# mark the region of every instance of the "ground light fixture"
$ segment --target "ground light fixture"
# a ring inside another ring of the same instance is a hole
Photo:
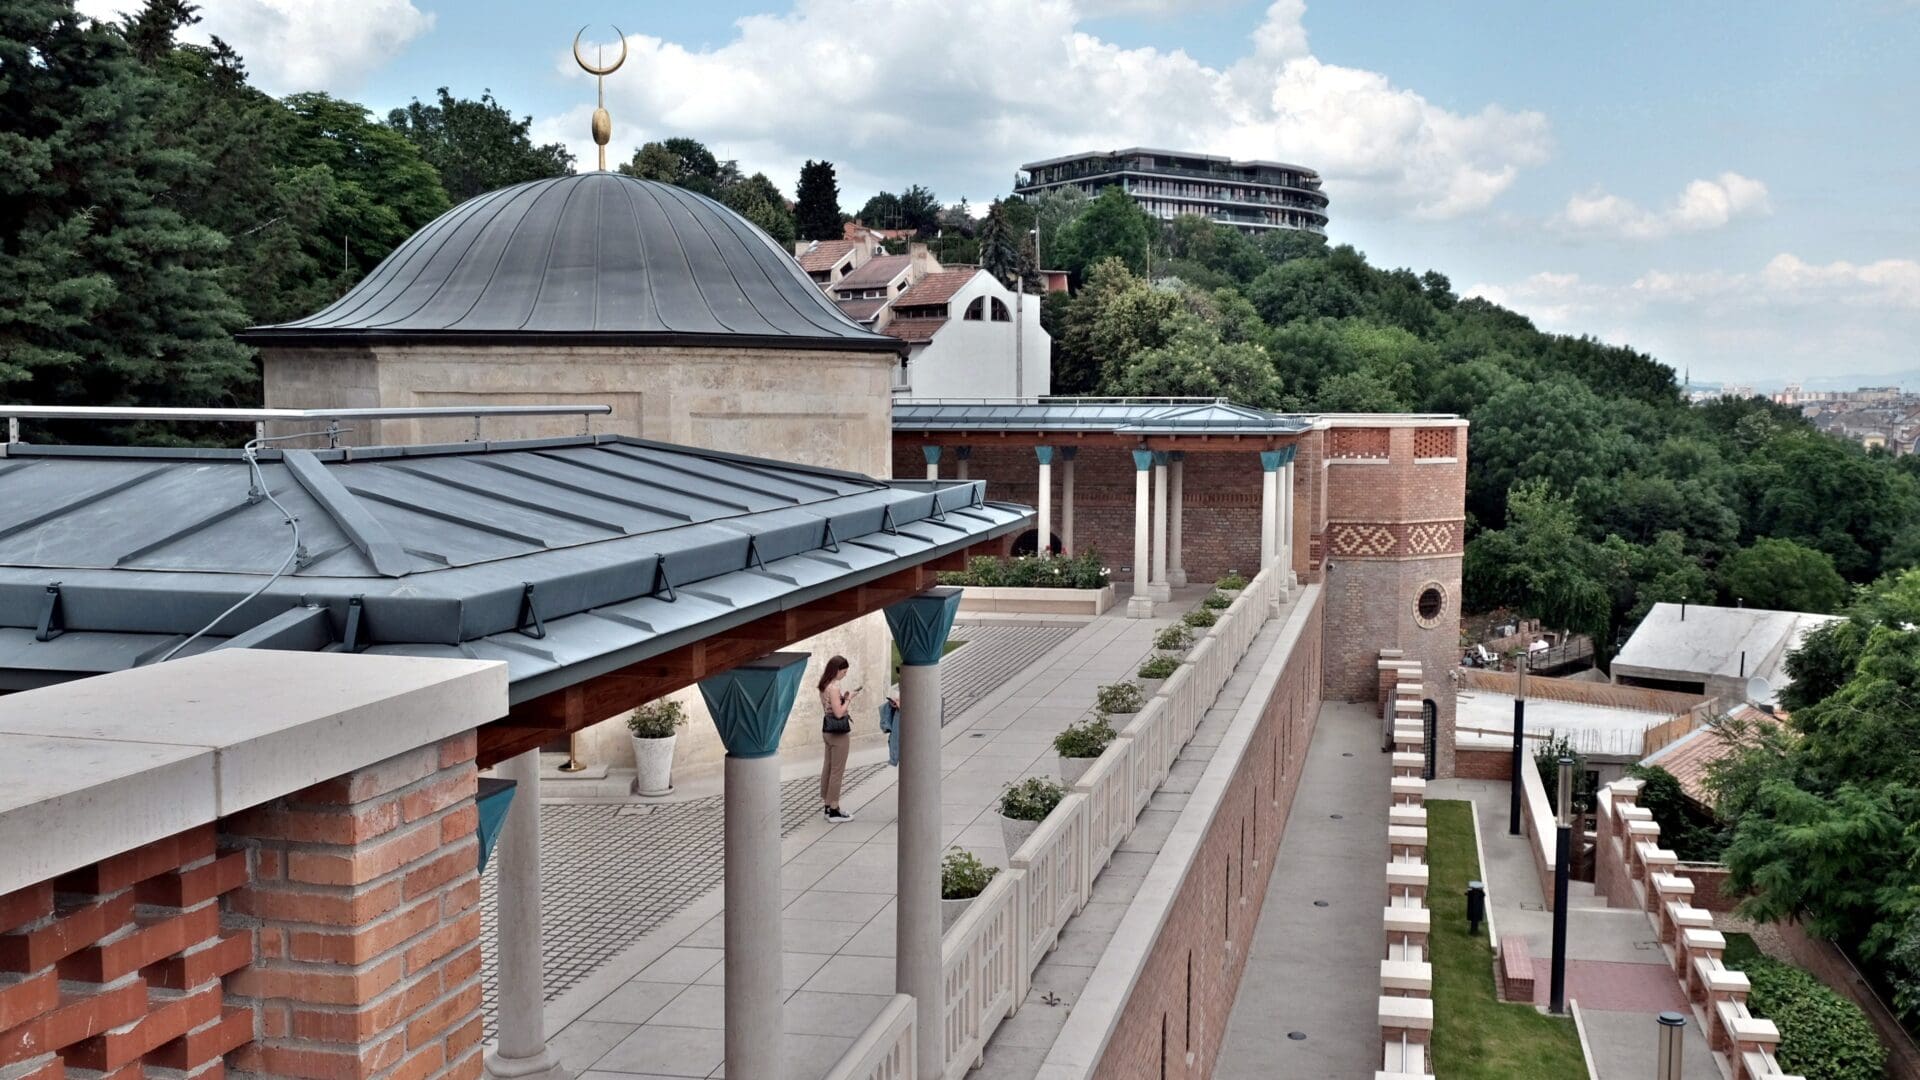
[[[1657,1015],[1657,1060],[1655,1080],[1682,1080],[1682,1054],[1686,1017],[1679,1012],[1664,1011]]]
[[[1481,922],[1485,919],[1486,907],[1485,883],[1476,880],[1468,883],[1466,894],[1466,912],[1470,936],[1478,936]]]

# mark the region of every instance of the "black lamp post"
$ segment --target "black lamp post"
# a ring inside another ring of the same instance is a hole
[[[1521,836],[1521,820],[1523,793],[1522,784],[1522,770],[1524,763],[1524,716],[1526,700],[1528,659],[1524,651],[1516,661],[1517,689],[1514,704],[1514,718],[1510,789],[1510,836]]]
[[[1558,819],[1556,850],[1550,996],[1550,1012],[1557,1014],[1565,1013],[1565,974],[1570,863],[1573,758],[1563,756],[1559,761],[1557,800]]]

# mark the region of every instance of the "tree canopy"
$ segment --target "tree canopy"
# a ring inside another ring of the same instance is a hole
[[[403,135],[438,173],[449,198],[456,203],[511,184],[572,173],[574,156],[560,143],[534,144],[530,136],[531,116],[516,119],[485,90],[478,100],[455,98],[446,87],[440,87],[435,104],[424,104],[415,98],[406,108],[390,110],[386,124]]]
[[[799,238],[807,240],[832,240],[841,238],[843,225],[835,170],[832,162],[809,160],[802,166],[797,185],[795,219]]]

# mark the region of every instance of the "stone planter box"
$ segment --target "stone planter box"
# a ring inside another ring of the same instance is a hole
[[[1073,758],[1058,755],[1059,771],[1064,783],[1070,788],[1099,760],[1097,756]]]
[[[1099,589],[1038,588],[1030,587],[963,587],[961,611],[1039,614],[1057,614],[1099,616],[1114,604],[1114,590],[1110,584]]]
[[[960,899],[950,899],[942,898],[941,903],[941,927],[943,935],[952,925],[968,908],[977,897],[969,897]]]
[[[1019,820],[1001,815],[997,815],[1001,826],[1005,851],[1009,859],[1039,827],[1042,822]]]

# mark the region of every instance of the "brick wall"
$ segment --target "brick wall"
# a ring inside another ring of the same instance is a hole
[[[318,784],[226,820],[224,838],[252,857],[255,873],[230,899],[230,909],[253,933],[257,946],[251,963],[227,978],[228,995],[259,1013],[259,1038],[229,1057],[233,1076],[414,1080],[478,1077],[481,1073],[480,892],[478,876],[475,739],[471,731]]]
[[[1675,871],[1684,875],[1693,882],[1695,890],[1691,900],[1693,906],[1719,913],[1731,913],[1744,897],[1732,889],[1730,882],[1731,871],[1724,864],[1712,863],[1682,862]]]
[[[1234,999],[1316,719],[1321,696],[1321,609],[1316,606],[1266,703],[1257,726],[1150,954],[1095,1074],[1103,1080],[1197,1080],[1211,1075]]]
[[[1465,426],[1455,427],[1458,458],[1423,461],[1416,458],[1416,434],[1423,429],[1406,426],[1374,427],[1359,419],[1341,422],[1322,434],[1339,442],[1303,444],[1301,459],[1309,503],[1317,517],[1313,546],[1326,587],[1327,629],[1325,686],[1328,696],[1358,701],[1377,699],[1375,660],[1383,647],[1400,649],[1405,659],[1420,661],[1426,674],[1426,695],[1437,711],[1436,776],[1456,775],[1454,739],[1455,697],[1451,673],[1458,667],[1462,551],[1464,542]],[[1419,598],[1430,586],[1439,589],[1441,604],[1434,618],[1418,615]],[[1345,436],[1350,427],[1367,434]]]
[[[1184,467],[1182,552],[1190,581],[1211,582],[1232,569],[1250,577],[1258,571],[1262,472],[1256,450],[1186,454]],[[1095,548],[1118,581],[1132,580],[1136,469],[1127,450],[1115,447],[1081,447],[1075,462],[1075,549]],[[1038,507],[1038,464],[1032,446],[1006,447],[973,443],[968,464],[969,479],[987,481],[987,498]],[[894,476],[905,478],[925,477],[925,462],[919,445],[895,444]],[[1052,532],[1059,539],[1062,526],[1062,463],[1057,457],[1053,469]],[[959,474],[954,447],[947,448],[940,474],[951,479]],[[1014,536],[1004,542],[1010,550]]]
[[[222,1055],[254,1037],[253,1011],[228,995],[221,978],[251,959],[250,934],[225,926],[222,897],[249,881],[249,860],[245,852],[218,852],[215,830],[210,824],[137,848],[65,875],[0,897],[0,1077],[52,1080],[65,1076],[141,1077],[150,1068],[173,1070],[168,1076],[221,1076]]]
[[[1488,750],[1467,749],[1456,752],[1454,776],[1461,779],[1496,781],[1510,781],[1512,777],[1511,750],[1494,751]]]

